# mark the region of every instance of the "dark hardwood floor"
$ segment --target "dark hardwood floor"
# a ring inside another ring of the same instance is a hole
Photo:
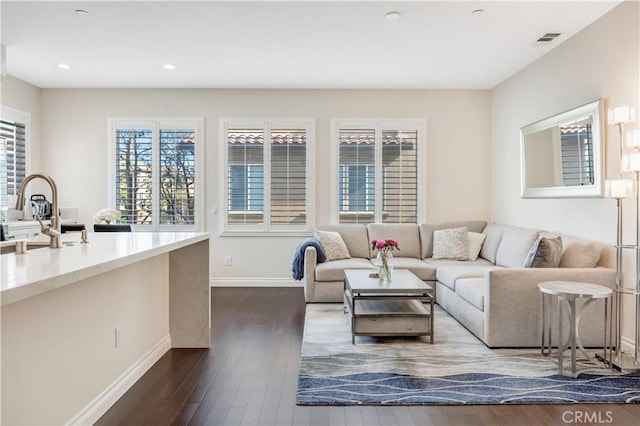
[[[305,308],[302,288],[212,288],[212,346],[210,350],[194,349],[173,349],[166,354],[99,420],[98,425],[187,425],[452,425],[611,425],[640,426],[640,404],[596,405],[501,405],[479,406],[392,406],[307,407],[294,405]]]

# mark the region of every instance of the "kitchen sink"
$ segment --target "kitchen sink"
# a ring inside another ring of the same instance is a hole
[[[8,242],[4,242],[0,248],[0,255],[8,254],[16,252],[16,248],[18,241],[12,241]],[[45,248],[49,248],[49,241],[27,241],[26,248],[27,252],[32,250]],[[62,242],[63,246],[71,246],[75,244],[75,242]]]

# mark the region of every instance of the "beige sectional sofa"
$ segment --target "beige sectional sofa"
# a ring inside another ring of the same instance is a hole
[[[339,232],[349,252],[350,258],[317,263],[315,247],[306,247],[304,258],[304,289],[306,302],[342,302],[343,270],[348,269],[374,269],[375,251],[370,250],[370,240],[395,238],[401,250],[394,253],[394,268],[408,269],[434,288],[437,303],[487,345],[491,347],[540,347],[542,322],[541,297],[537,286],[539,282],[553,280],[578,281],[598,284],[613,288],[615,284],[615,248],[592,241],[561,235],[563,249],[559,267],[539,268],[523,268],[527,254],[539,236],[553,237],[559,235],[537,230],[513,227],[479,221],[466,221],[435,224],[394,224],[336,225],[317,227],[321,231]],[[433,259],[434,231],[462,227],[486,235],[477,260]],[[585,346],[597,347],[602,345],[604,327],[603,310],[600,304],[587,308],[581,320],[580,335]]]

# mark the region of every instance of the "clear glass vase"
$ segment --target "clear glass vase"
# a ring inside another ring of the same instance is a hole
[[[378,276],[380,280],[384,283],[390,283],[392,279],[393,269],[393,255],[391,251],[386,252],[385,254],[378,252],[376,260],[376,266],[378,270]]]

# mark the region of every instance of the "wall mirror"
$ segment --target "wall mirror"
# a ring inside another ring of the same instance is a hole
[[[525,126],[521,128],[521,160],[522,198],[530,198],[603,197],[603,158],[604,146],[602,132],[602,100],[598,100]]]

